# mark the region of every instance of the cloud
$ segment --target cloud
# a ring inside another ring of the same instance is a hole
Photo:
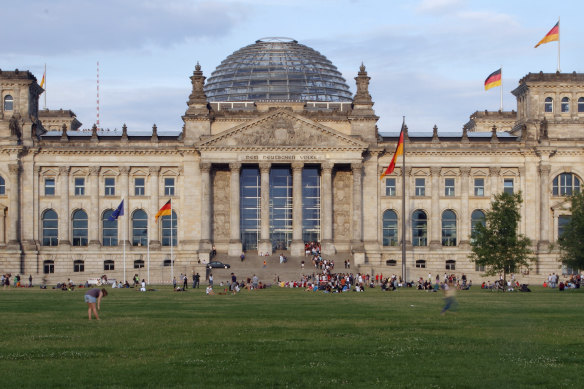
[[[129,0],[125,1],[109,0],[57,0],[48,2],[39,0],[16,2],[3,6],[3,22],[0,26],[0,35],[17,37],[17,39],[5,39],[2,50],[5,55],[16,54],[59,55],[92,51],[112,52],[130,49],[140,49],[148,46],[165,47],[181,44],[191,39],[202,39],[227,35],[246,18],[250,8],[237,3],[205,1],[195,2],[187,0],[151,1]]]
[[[426,13],[437,14],[439,13],[450,12],[451,10],[458,9],[464,5],[465,1],[463,0],[422,0],[415,9],[421,13]]]

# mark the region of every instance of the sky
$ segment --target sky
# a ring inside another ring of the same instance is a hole
[[[289,37],[318,51],[329,59],[343,75],[353,94],[359,66],[363,63],[371,79],[370,88],[380,132],[398,132],[404,115],[410,132],[429,132],[435,124],[440,132],[458,132],[476,110],[497,111],[500,106],[500,87],[484,91],[484,81],[489,74],[502,67],[503,110],[516,109],[516,100],[511,93],[521,78],[531,72],[554,73],[558,67],[558,41],[534,47],[560,19],[561,72],[584,72],[584,45],[579,28],[584,16],[584,3],[580,0],[545,1],[535,0],[418,0],[406,1],[384,0],[299,0],[289,1],[267,0],[22,0],[18,1],[0,0],[3,17],[0,26],[0,36],[4,37],[0,54],[0,70],[30,70],[40,82],[46,64],[46,107],[50,109],[71,109],[88,129],[96,122],[97,66],[99,60],[100,127],[119,131],[124,123],[130,131],[150,131],[154,123],[160,131],[180,131],[191,86],[190,77],[198,61],[206,77],[231,53],[264,37]],[[40,97],[40,108],[44,107],[44,96]]]

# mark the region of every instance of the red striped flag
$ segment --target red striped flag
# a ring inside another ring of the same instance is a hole
[[[555,26],[551,29],[537,45],[534,45],[536,49],[539,45],[554,41],[559,41],[559,21],[558,21]]]
[[[485,81],[484,85],[485,89],[486,90],[487,90],[496,86],[500,86],[501,84],[501,79],[502,69],[500,68],[494,72],[489,75]]]

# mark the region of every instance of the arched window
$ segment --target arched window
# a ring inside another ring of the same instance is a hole
[[[12,111],[13,109],[13,103],[14,101],[12,96],[10,95],[6,95],[4,99],[4,110],[7,111]]]
[[[0,195],[4,195],[6,194],[5,189],[6,191],[5,185],[5,181],[3,177],[1,175],[0,177]]]
[[[455,213],[451,210],[445,210],[442,215],[442,246],[456,246],[457,242],[456,235],[457,237],[457,224],[456,217]]]
[[[549,113],[553,112],[553,100],[551,97],[547,97],[545,100],[544,107],[544,111]]]
[[[567,97],[563,97],[561,100],[561,112],[565,113],[568,112],[569,112],[569,105],[570,99]]]
[[[386,210],[383,214],[382,222],[383,236],[383,246],[398,246],[398,221],[396,212],[392,210]]]
[[[584,111],[584,97],[580,97],[578,100],[578,111],[579,113],[583,113]]]
[[[54,261],[52,260],[45,260],[43,263],[43,273],[46,274],[50,274],[54,273]]]
[[[134,269],[137,269],[144,268],[144,261],[142,260],[135,260],[134,263]]]
[[[570,196],[576,193],[580,192],[580,180],[575,174],[571,173],[562,173],[554,178],[553,183],[553,196]]]
[[[412,221],[412,242],[413,246],[427,246],[427,216],[425,212],[421,210],[417,210],[413,212]]]
[[[104,263],[104,271],[111,271],[115,270],[115,264],[113,260],[105,260]]]
[[[475,232],[478,224],[480,224],[485,227],[486,221],[485,215],[483,211],[477,209],[472,212],[471,217],[471,239]]]
[[[148,220],[146,212],[141,209],[137,209],[132,215],[132,246],[145,246],[149,243],[147,242],[148,236]]]
[[[72,246],[88,246],[88,220],[87,213],[83,210],[76,210],[73,215],[73,223],[72,234],[73,239]]]
[[[84,272],[84,261],[82,260],[75,260],[74,263],[74,272]]]
[[[56,212],[51,209],[47,209],[42,215],[42,246],[58,246],[58,216]]]
[[[103,246],[118,246],[118,219],[109,220],[115,210],[109,209],[104,212],[102,222],[102,242]]]
[[[162,217],[162,246],[171,246],[171,237],[172,239],[172,246],[176,247],[177,243],[177,215],[173,209],[172,215],[166,215]]]

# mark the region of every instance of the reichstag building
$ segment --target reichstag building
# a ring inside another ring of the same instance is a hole
[[[400,132],[378,128],[373,99],[369,92],[370,77],[363,65],[355,69],[355,94],[335,66],[322,54],[289,38],[262,39],[232,53],[206,78],[198,63],[190,79],[192,87],[180,132],[159,134],[156,127],[136,131],[83,130],[72,110],[39,110],[39,96],[44,92],[31,72],[0,70],[0,271],[63,282],[68,276],[80,280],[105,274],[121,280],[126,265],[130,274],[148,264],[153,282],[169,281],[169,261],[174,260],[174,273],[203,270],[213,245],[221,255],[284,253],[290,256],[304,256],[305,242],[320,242],[325,258],[351,259],[353,271],[401,274],[401,237],[405,234],[408,280],[432,273],[467,273],[479,279],[482,270],[469,260],[471,226],[482,221],[494,195],[503,191],[523,193],[521,231],[532,240],[535,260],[529,269],[521,269],[524,278],[538,282],[552,272],[562,273],[556,241],[570,215],[568,195],[580,190],[584,170],[584,73],[528,73],[512,92],[518,102],[516,112],[472,112],[469,121],[453,132],[405,133],[406,168],[399,161],[394,172],[380,180],[393,155]],[[155,222],[156,212],[170,199],[173,213]],[[124,199],[124,215],[112,221],[110,216]],[[402,193],[402,179],[407,181],[406,194]],[[402,194],[407,210],[402,214]],[[405,217],[406,229],[400,227]]]

